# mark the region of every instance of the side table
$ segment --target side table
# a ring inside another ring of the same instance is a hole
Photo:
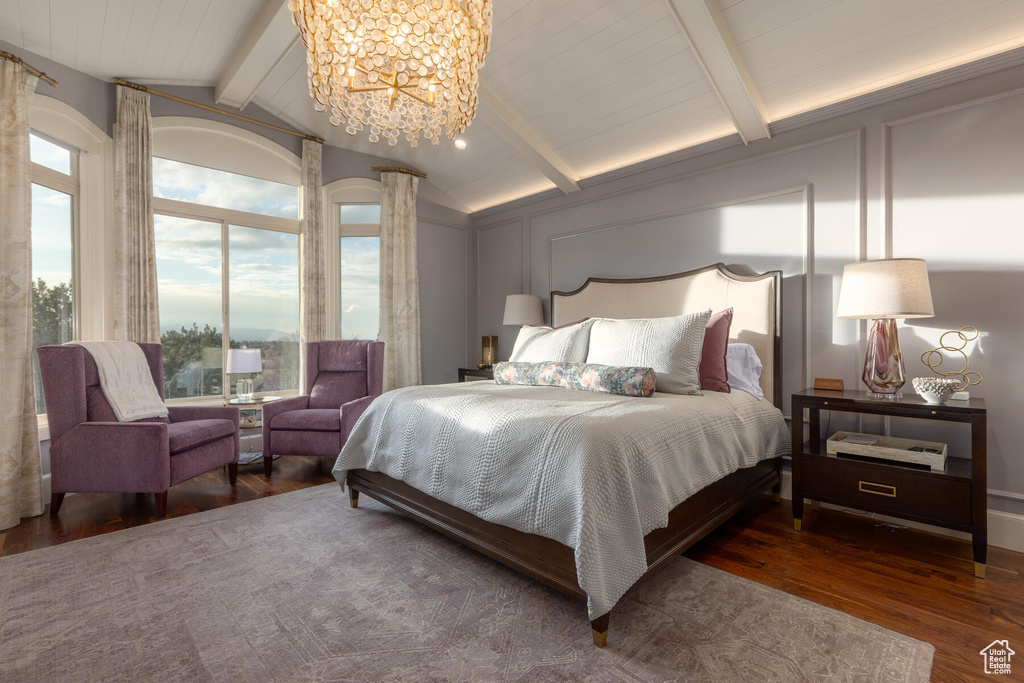
[[[237,406],[240,410],[240,444],[239,465],[248,465],[262,462],[262,405],[282,399],[280,396],[265,396],[247,400],[243,400],[236,398],[225,400],[224,405]]]
[[[807,390],[792,395],[792,473],[794,529],[801,530],[805,498],[967,532],[972,535],[975,576],[984,579],[987,553],[987,411],[984,398],[931,405],[915,394],[889,399],[871,398],[866,392]],[[970,458],[949,456],[944,470],[911,469],[894,462],[828,456],[820,431],[822,410],[826,410],[968,424],[971,430]],[[804,443],[802,425],[805,409],[809,419],[809,440]]]
[[[458,370],[458,382],[481,380],[493,380],[494,376],[493,367],[489,368],[466,368],[460,367]]]

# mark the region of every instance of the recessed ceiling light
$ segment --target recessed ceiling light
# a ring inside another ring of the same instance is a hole
[[[453,141],[456,148],[462,150],[466,149],[467,145],[466,141],[461,138],[457,138]]]

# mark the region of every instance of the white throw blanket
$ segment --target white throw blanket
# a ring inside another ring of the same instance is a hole
[[[789,452],[789,432],[781,413],[773,406],[742,392],[686,396],[657,393],[651,398],[637,398],[548,387],[502,386],[485,381],[459,384],[411,387],[386,393],[374,400],[355,426],[336,462],[333,474],[344,485],[347,469],[379,471],[488,521],[551,538],[575,550],[579,586],[586,592],[592,620],[609,611],[626,590],[647,571],[644,535],[667,524],[669,511],[702,488],[741,468]]]
[[[69,343],[80,345],[90,353],[97,366],[101,389],[119,421],[126,422],[155,417],[167,417],[168,411],[157,390],[144,353],[138,343],[114,341],[81,341]]]

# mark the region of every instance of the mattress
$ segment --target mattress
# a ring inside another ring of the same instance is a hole
[[[503,386],[485,382],[466,383],[410,387],[388,392],[374,400],[354,428],[335,465],[333,473],[344,488],[347,470],[362,469],[380,472],[488,521],[555,540],[574,549],[579,585],[587,594],[591,620],[605,614],[647,570],[644,535],[667,524],[669,512],[696,492],[735,471],[788,452],[790,434],[779,409],[742,391],[685,396],[657,392],[650,399],[569,390],[559,387]]]

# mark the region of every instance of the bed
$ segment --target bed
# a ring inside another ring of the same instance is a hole
[[[719,265],[656,278],[624,279],[591,278],[576,291],[551,293],[551,320],[555,327],[584,318],[650,318],[672,316],[702,308],[735,309],[729,340],[751,344],[764,365],[760,380],[763,402],[739,391],[701,396],[654,395],[652,399],[593,394],[554,387],[512,387],[480,382],[403,389],[380,396],[359,422],[335,465],[335,476],[349,491],[352,507],[365,494],[587,605],[595,646],[605,646],[612,605],[632,584],[655,572],[770,488],[778,496],[782,453],[789,444],[781,414],[780,271],[744,276]],[[643,439],[630,435],[635,425]],[[419,454],[430,441],[429,455]]]

